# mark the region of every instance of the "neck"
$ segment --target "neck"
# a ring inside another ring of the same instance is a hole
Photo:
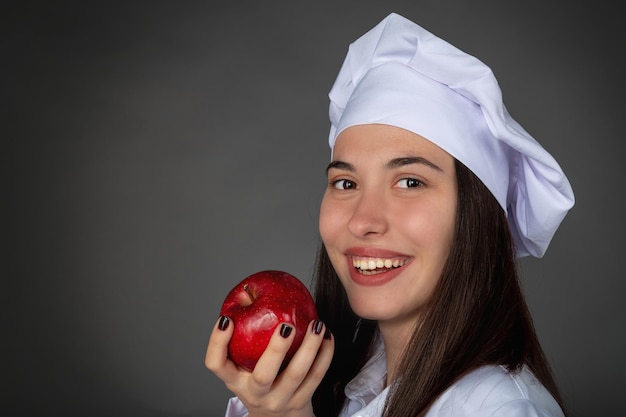
[[[387,376],[386,385],[389,385],[395,378],[397,373],[396,370],[408,343],[412,335],[414,328],[414,322],[402,323],[392,323],[383,321],[379,321],[378,326],[384,343],[387,366]]]

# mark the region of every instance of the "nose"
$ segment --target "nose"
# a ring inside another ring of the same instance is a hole
[[[388,224],[383,195],[372,190],[368,192],[363,192],[355,203],[353,212],[348,224],[349,231],[354,235],[360,238],[369,238],[378,235],[384,234],[388,228]]]

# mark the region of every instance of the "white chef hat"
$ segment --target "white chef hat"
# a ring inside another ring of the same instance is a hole
[[[555,159],[510,116],[502,101],[501,90],[490,68],[476,58],[465,53],[400,15],[392,13],[372,29],[350,45],[347,55],[329,95],[330,101],[329,113],[331,125],[329,143],[332,150],[338,135],[347,127],[372,123],[392,125],[417,133],[439,146],[472,170],[490,190],[506,213],[516,245],[518,258],[529,255],[540,257],[544,254],[557,228],[574,202],[574,195],[569,182]]]

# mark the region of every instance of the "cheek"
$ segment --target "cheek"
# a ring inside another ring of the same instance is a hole
[[[401,213],[397,213],[395,218],[399,220],[397,226],[398,230],[402,230],[414,244],[422,247],[426,247],[433,251],[447,253],[453,240],[455,217],[455,210],[447,206],[427,206],[419,204],[403,206]]]
[[[327,248],[331,245],[334,240],[339,229],[340,219],[339,210],[333,209],[333,205],[328,200],[328,198],[324,197],[320,206],[319,225],[319,229],[322,240]]]

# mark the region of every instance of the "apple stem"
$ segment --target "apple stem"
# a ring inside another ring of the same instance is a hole
[[[255,299],[255,297],[250,288],[248,284],[245,284],[244,286],[244,290],[248,295],[249,296],[251,301]]]

